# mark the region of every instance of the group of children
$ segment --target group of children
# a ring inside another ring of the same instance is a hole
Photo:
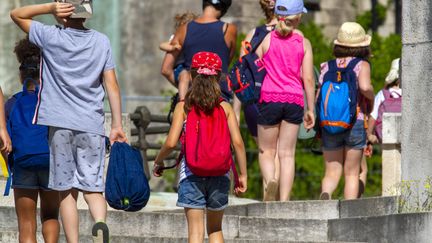
[[[334,42],[333,54],[335,59],[322,64],[319,79],[319,88],[315,91],[312,44],[297,28],[303,14],[307,13],[302,0],[259,0],[268,23],[263,27],[269,32],[255,52],[262,60],[267,73],[262,83],[259,102],[252,104],[244,104],[245,119],[251,133],[256,139],[259,149],[259,161],[263,180],[265,201],[289,201],[295,173],[295,151],[298,131],[301,123],[307,129],[317,129],[321,138],[325,164],[325,172],[320,199],[329,200],[343,174],[345,178],[344,199],[354,199],[359,196],[364,185],[367,168],[364,155],[370,155],[367,144],[379,142],[375,136],[374,125],[378,111],[384,100],[383,96],[389,92],[383,91],[375,98],[371,80],[371,69],[368,60],[371,55],[371,38],[359,24],[352,22],[343,23]],[[183,137],[190,132],[186,129],[190,112],[190,99],[198,98],[209,103],[194,103],[197,109],[204,110],[217,105],[217,96],[211,96],[206,92],[196,92],[200,87],[215,81],[213,75],[202,73],[198,74],[194,68],[190,67],[191,76],[185,75],[185,83],[191,80],[190,85],[178,86],[181,99],[175,110],[172,127],[166,141],[155,162],[154,175],[160,176],[163,168],[163,160],[180,140],[184,148],[190,144]],[[207,209],[207,214],[214,216],[214,212],[223,208],[213,208],[214,197],[220,194],[212,194],[214,188],[206,188],[206,176],[196,180],[196,175],[188,168],[194,165],[183,157],[180,168],[181,178],[179,193],[178,206],[184,207],[189,226],[189,236],[192,242],[202,242],[203,234],[202,210]],[[169,58],[176,60],[186,52],[199,46],[203,38],[196,37],[188,31],[200,21],[191,20],[180,29],[187,29],[187,33],[178,30],[171,42],[171,48],[163,48]],[[222,94],[226,101],[219,104],[226,110],[228,126],[232,134],[238,133],[238,126],[242,105],[234,95],[234,113]],[[395,60],[386,83],[391,93],[400,96],[398,73],[399,60]],[[339,106],[347,106],[349,113],[341,116],[344,121],[334,120],[328,117],[327,113]],[[235,153],[243,171],[243,148],[237,144],[236,138],[232,137]],[[165,59],[161,72],[171,81],[173,66]],[[339,98],[336,90],[346,90],[347,97]],[[256,30],[254,28],[246,37],[245,41],[250,42]],[[184,41],[189,39],[195,37],[194,45],[185,45]],[[219,82],[220,89],[224,89],[223,79]],[[217,74],[227,74],[222,68]],[[235,116],[236,126],[233,126],[232,116]],[[221,217],[220,218],[217,229],[221,229]],[[224,194],[227,198],[228,189],[224,188]],[[213,63],[202,64],[209,68]],[[206,25],[206,30],[210,32],[212,28]],[[191,190],[190,184],[194,185],[195,190]],[[194,220],[196,215],[202,220]],[[247,54],[241,49],[241,55]],[[209,237],[215,232],[209,231]]]
[[[79,242],[79,225],[77,205],[78,191],[82,192],[95,222],[95,227],[105,226],[107,207],[103,196],[104,186],[103,178],[105,150],[103,98],[107,92],[113,119],[109,142],[127,142],[121,123],[120,95],[110,43],[106,36],[83,25],[92,12],[92,1],[66,0],[17,8],[11,12],[11,19],[29,36],[17,44],[15,52],[20,63],[20,77],[24,92],[38,97],[31,119],[35,126],[45,127],[47,141],[39,141],[50,149],[43,154],[34,154],[23,161],[36,160],[44,162],[47,166],[35,168],[23,166],[22,160],[14,161],[13,169],[14,179],[13,184],[20,236],[20,242],[36,242],[36,206],[39,194],[41,199],[41,218],[45,242],[57,242],[60,228],[58,218],[60,213],[67,242]],[[367,140],[375,144],[378,140],[373,134],[374,121],[379,119],[370,78],[370,66],[369,62],[371,38],[358,23],[343,23],[334,42],[333,53],[336,59],[322,64],[319,91],[315,91],[312,44],[297,28],[303,15],[307,12],[302,0],[259,0],[268,21],[265,27],[268,33],[256,50],[267,72],[262,85],[258,103],[243,107],[249,118],[248,126],[259,145],[259,160],[265,191],[264,200],[289,201],[295,173],[295,150],[300,123],[307,129],[319,128],[322,139],[326,173],[322,182],[321,199],[330,199],[343,172],[345,176],[344,199],[358,198],[360,166]],[[176,16],[175,33],[169,41],[160,45],[160,49],[166,52],[161,72],[179,91],[179,101],[175,108],[171,127],[166,140],[156,159],[153,174],[161,177],[164,167],[164,160],[180,141],[183,145],[180,162],[180,177],[177,206],[184,207],[188,224],[189,242],[203,242],[205,229],[204,214],[208,215],[206,226],[210,242],[223,242],[222,226],[223,210],[227,206],[230,187],[230,169],[235,174],[235,194],[239,195],[247,191],[246,155],[238,124],[242,105],[236,99],[233,110],[230,104],[232,93],[225,77],[235,51],[237,31],[235,25],[219,21],[231,5],[231,0],[203,0],[203,12],[199,16],[189,13]],[[348,88],[333,82],[333,76],[339,83],[347,72],[354,81],[354,88],[358,94],[354,104],[355,114],[350,116],[347,123],[324,120],[320,112],[315,113],[315,107],[324,107],[323,114],[335,101],[329,96],[337,89]],[[15,137],[9,138],[7,127],[18,106],[20,96],[14,96],[6,103],[5,112],[0,107],[0,138],[2,142],[2,152],[13,160],[17,157]],[[32,17],[51,13],[62,26],[51,26],[35,21]],[[391,86],[390,93],[401,95],[396,73],[386,82]],[[239,176],[232,159],[231,147],[239,167]],[[342,131],[335,133],[325,126],[339,127]],[[366,123],[373,106],[373,110],[368,131]],[[249,42],[256,29],[245,38]],[[383,102],[377,95],[376,102]],[[387,90],[381,96],[387,96]]]

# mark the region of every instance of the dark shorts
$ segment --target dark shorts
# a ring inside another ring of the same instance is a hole
[[[48,186],[49,178],[49,168],[38,169],[32,168],[25,168],[21,167],[16,163],[13,167],[13,173],[12,188],[23,189],[36,189],[49,190]]]
[[[245,121],[247,125],[248,129],[250,133],[253,137],[257,137],[257,123],[259,112],[257,104],[252,104],[248,105],[245,105],[243,109]]]
[[[213,211],[219,211],[224,209],[228,204],[228,194],[230,186],[230,181],[227,176],[207,177],[201,177],[192,175],[188,177],[181,181],[179,185],[177,206],[186,208],[201,209],[206,209]]]
[[[363,149],[366,145],[366,130],[364,126],[364,120],[357,120],[352,129],[346,131],[342,133],[336,134],[330,134],[323,129],[322,130],[322,146],[323,150],[328,151],[332,151],[342,149],[346,147],[359,150]]]
[[[259,112],[257,124],[262,125],[276,125],[282,122],[283,120],[290,123],[295,124],[301,124],[303,120],[304,114],[304,108],[296,104],[288,103],[271,102],[267,103],[268,102],[258,103]]]
[[[173,72],[174,70],[174,79],[177,86],[178,86],[179,82],[179,77],[180,73],[184,70],[186,70],[185,66],[182,64],[177,64],[179,65],[175,66]]]

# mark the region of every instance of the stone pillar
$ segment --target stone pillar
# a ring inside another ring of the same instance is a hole
[[[400,130],[401,122],[401,113],[385,113],[383,117],[382,138],[383,136],[382,149],[382,196],[390,196],[397,195],[398,191],[400,191],[395,189],[401,181],[401,141],[400,137],[401,129]]]
[[[402,55],[402,85],[403,89],[402,122],[402,179],[410,181],[417,180],[423,180],[432,175],[432,97],[432,5],[431,1],[419,1],[403,0],[402,7],[402,42],[403,46]],[[420,194],[426,191],[424,186],[420,183]]]

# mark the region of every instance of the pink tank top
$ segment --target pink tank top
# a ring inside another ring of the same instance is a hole
[[[272,31],[269,50],[264,55],[263,60],[267,73],[263,83],[261,91],[260,102],[272,102],[293,103],[302,107],[304,106],[303,87],[303,83],[301,77],[301,70],[304,54],[303,37],[297,33],[293,33],[286,37],[283,37],[277,34],[276,31]]]

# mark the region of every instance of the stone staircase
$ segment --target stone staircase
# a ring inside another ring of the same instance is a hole
[[[432,213],[398,214],[398,201],[396,197],[367,198],[358,200],[338,201],[339,200],[321,201],[313,200],[309,201],[271,202],[264,203],[247,199],[240,199],[232,197],[230,201],[230,205],[225,211],[223,226],[224,237],[228,243],[292,242],[302,243],[314,242],[432,242]],[[139,212],[132,213],[119,211],[109,208],[107,223],[110,228],[110,243],[145,243],[149,242],[176,243],[187,242],[187,223],[182,209],[175,206],[177,195],[173,193],[152,193],[151,198],[146,208]],[[13,202],[13,196],[0,198],[0,242],[18,242],[17,224]],[[80,197],[78,204],[80,217],[80,242],[93,242],[91,234],[92,221],[86,205]],[[38,242],[43,242],[39,224]],[[65,242],[63,234],[59,242]]]
[[[376,241],[368,238],[356,236],[346,228],[351,227],[356,228],[355,222],[367,223],[368,218],[375,217],[384,217],[397,213],[397,200],[393,197],[385,197],[383,198],[372,198],[349,201],[312,201],[272,202],[263,203],[251,200],[231,199],[231,205],[226,209],[223,224],[223,231],[226,242],[250,243],[269,242],[387,242],[378,237]],[[187,223],[182,209],[174,207],[176,194],[164,193],[153,193],[148,206],[143,211],[132,213],[109,209],[107,223],[110,227],[111,243],[129,243],[164,242],[168,243],[187,242]],[[17,226],[14,208],[1,203],[0,212],[0,242],[18,242]],[[92,222],[89,212],[85,208],[80,206],[80,242],[92,242],[91,230]],[[38,232],[38,242],[43,242],[42,236]],[[65,242],[63,235],[60,242]],[[165,201],[165,205],[160,204]],[[361,232],[356,234],[361,236]]]

